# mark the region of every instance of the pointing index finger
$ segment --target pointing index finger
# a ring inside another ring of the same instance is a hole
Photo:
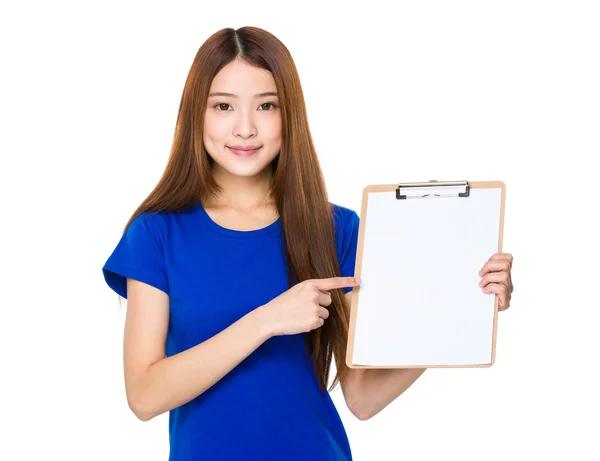
[[[331,277],[333,278],[321,279],[317,280],[317,287],[321,290],[328,290],[340,288],[357,286],[361,284],[361,279],[357,277]]]

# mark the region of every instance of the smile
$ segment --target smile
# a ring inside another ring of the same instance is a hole
[[[259,151],[262,147],[257,149],[249,150],[234,149],[229,147],[227,148],[236,155],[242,157],[248,157],[253,155]]]

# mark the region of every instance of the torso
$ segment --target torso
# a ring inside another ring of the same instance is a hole
[[[181,213],[167,212],[144,214],[120,241],[109,268],[113,271],[112,287],[126,287],[126,277],[138,277],[157,287],[159,282],[169,296],[169,327],[165,343],[166,357],[174,356],[214,337],[257,308],[269,302],[289,289],[287,258],[282,231],[275,207],[270,204],[245,213],[228,206],[210,206],[207,211],[197,204],[192,208]],[[271,336],[206,391],[169,412],[170,460],[211,459],[309,460],[313,461],[338,460],[351,461],[352,454],[343,423],[329,393],[319,389],[312,362],[308,362],[303,333],[292,335]],[[336,234],[335,246],[343,277],[353,274],[356,249],[356,224],[349,226],[352,210],[337,206],[334,210]]]

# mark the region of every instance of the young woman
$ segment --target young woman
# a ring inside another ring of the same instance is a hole
[[[376,414],[413,383],[424,370],[348,370],[345,364],[351,290],[361,282],[353,277],[359,222],[357,212],[329,202],[315,149],[311,139],[299,77],[290,53],[278,39],[260,28],[248,27],[218,31],[201,46],[191,67],[180,104],[171,154],[162,179],[129,220],[121,239],[102,269],[107,284],[128,302],[124,338],[124,366],[127,401],[137,418],[146,421],[169,410],[170,461],[209,460],[352,460],[351,451],[344,427],[326,388],[333,356],[337,369],[331,391],[339,382],[349,410],[361,420]]]

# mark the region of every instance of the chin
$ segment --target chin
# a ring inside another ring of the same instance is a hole
[[[252,177],[257,175],[261,173],[265,168],[269,167],[270,163],[262,164],[262,161],[260,164],[254,163],[246,165],[232,164],[230,163],[220,164],[220,167],[225,170],[230,174],[237,176],[244,177]]]
[[[260,151],[251,158],[245,158],[239,157],[234,154],[226,147],[225,148],[226,154],[213,156],[209,154],[214,163],[213,168],[216,167],[221,169],[234,176],[247,177],[255,176],[262,172],[265,168],[270,167],[271,163],[279,156],[279,151],[274,155],[268,155],[269,158],[265,159],[265,155],[269,152]]]

